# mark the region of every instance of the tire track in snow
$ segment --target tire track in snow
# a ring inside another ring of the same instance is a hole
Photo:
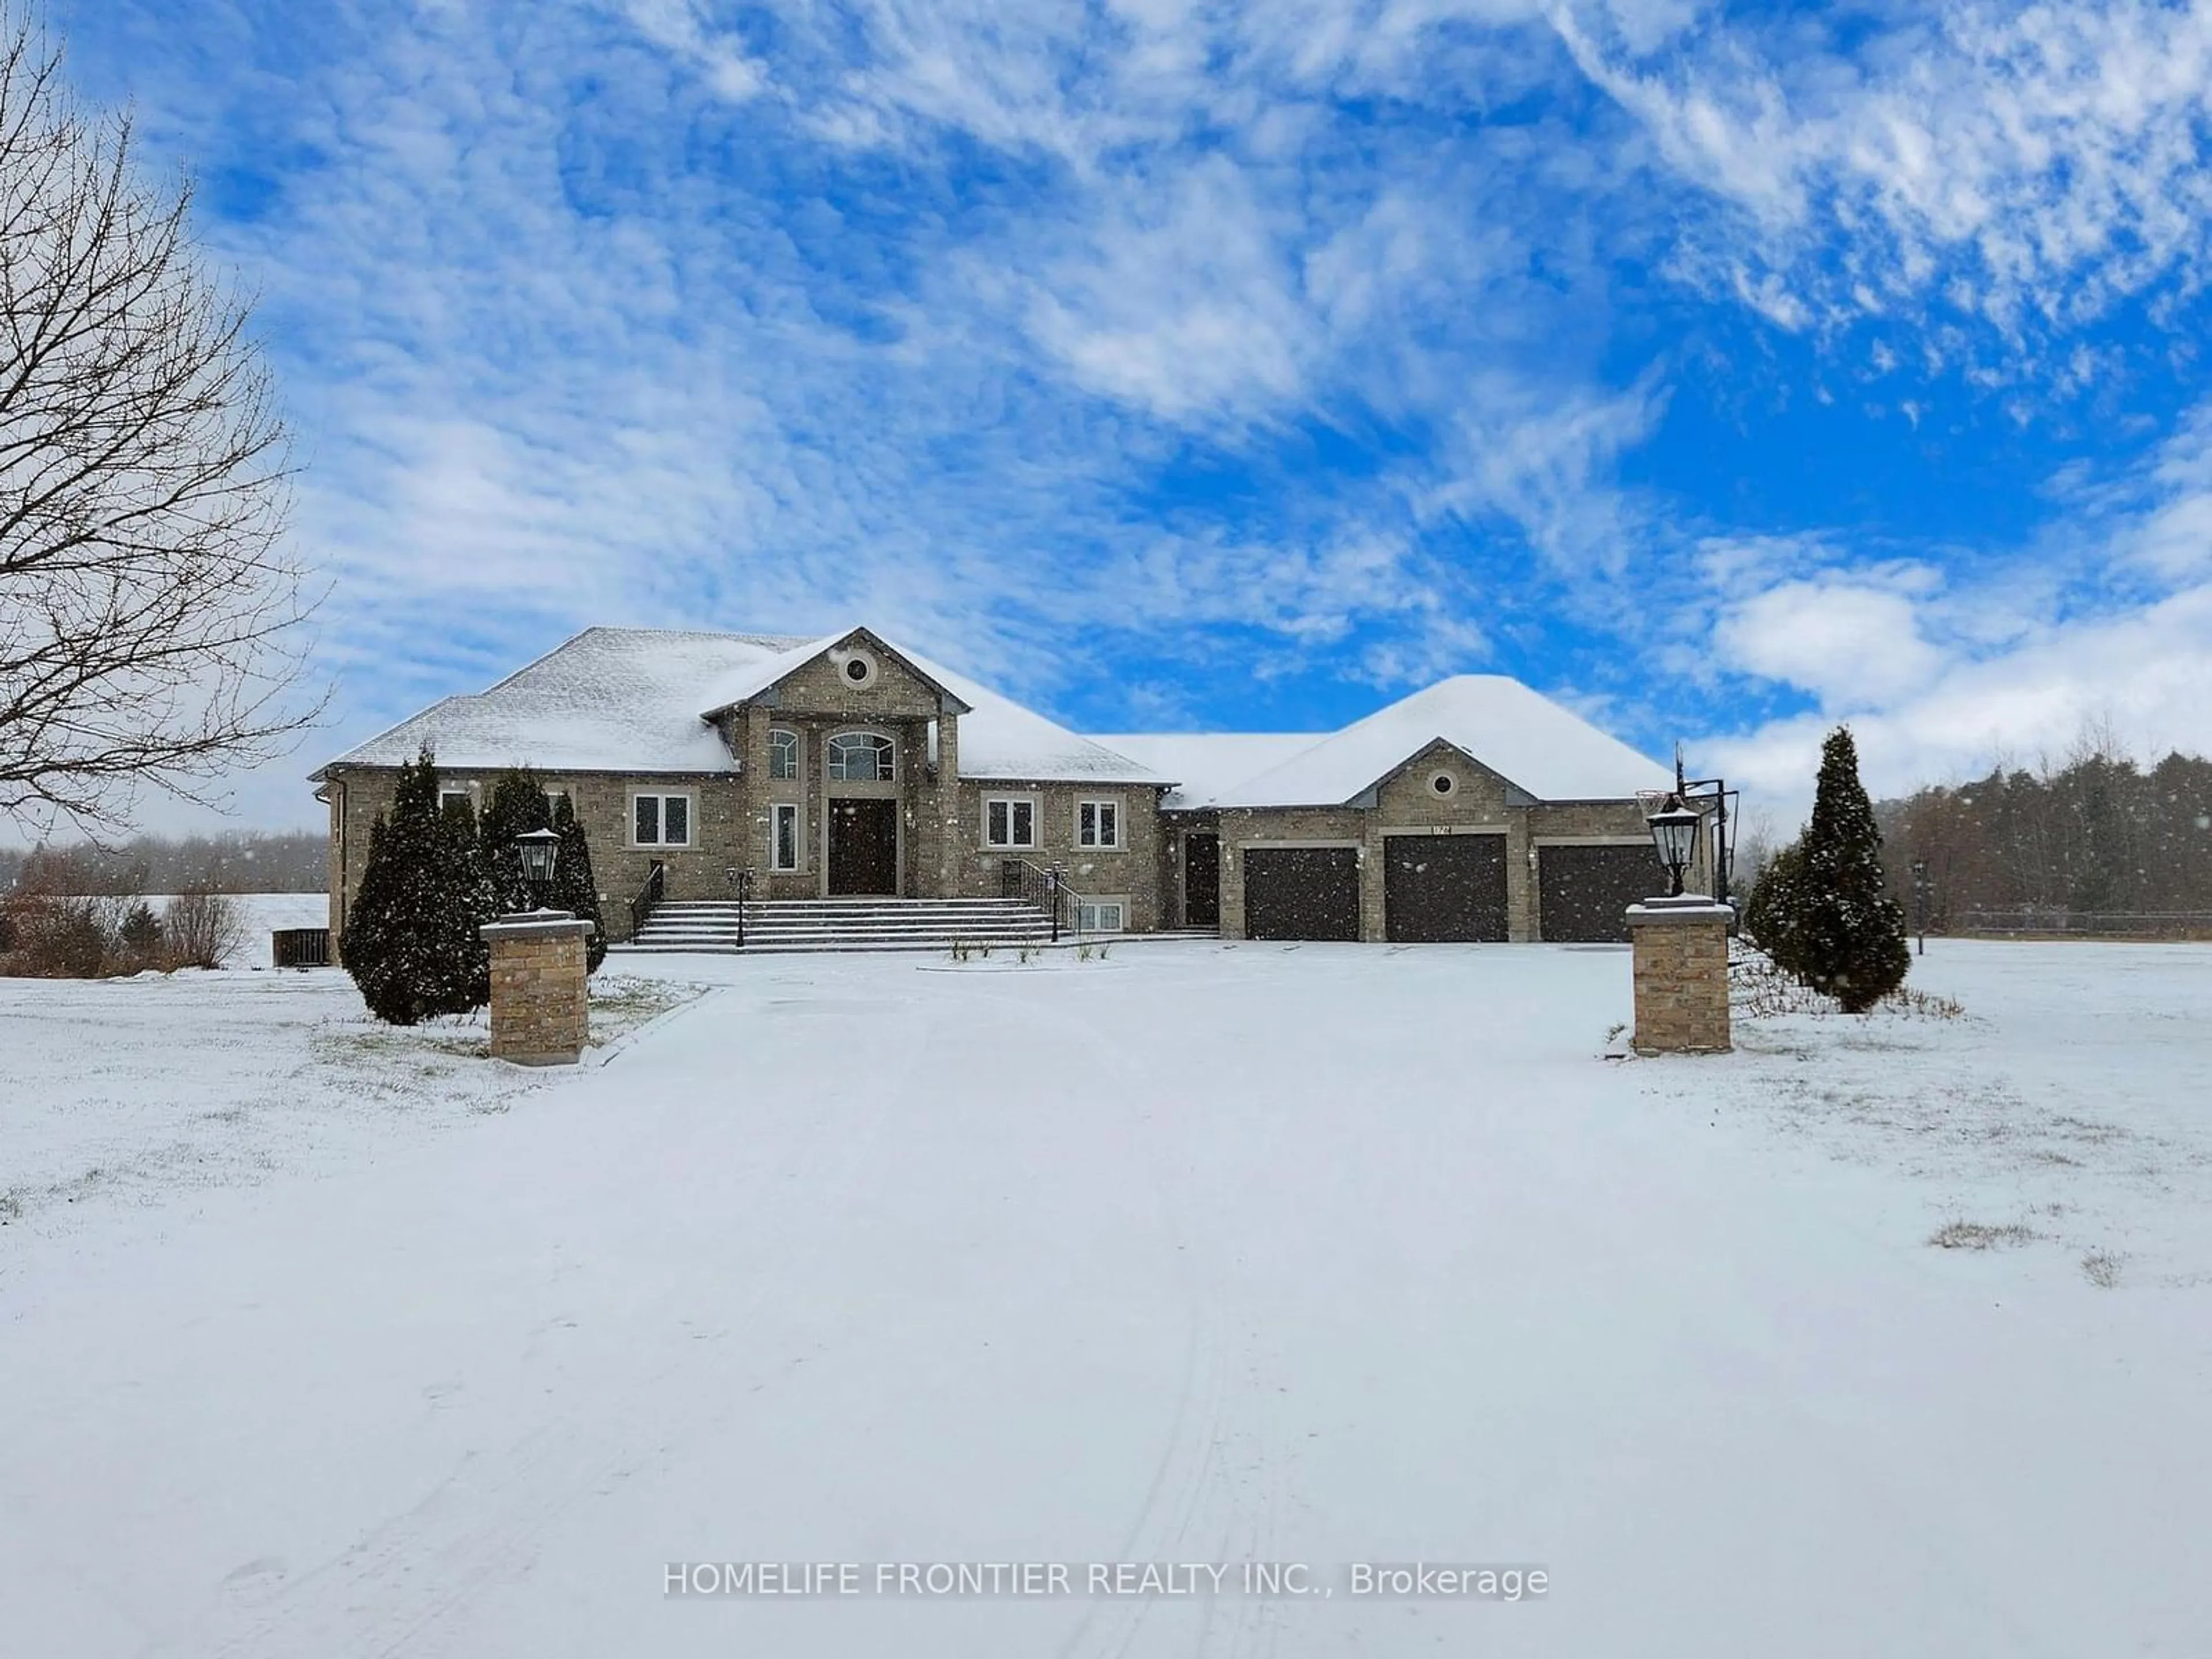
[[[1177,1406],[1144,1494],[1122,1536],[1117,1559],[1127,1562],[1236,1562],[1260,1559],[1275,1539],[1291,1468],[1274,1430],[1272,1406],[1282,1368],[1258,1311],[1243,1304],[1222,1266],[1222,1243],[1193,1219],[1211,1212],[1203,1194],[1181,1192],[1182,1158],[1157,1114],[1133,1115],[1126,1125],[1140,1153],[1127,1167],[1161,1172],[1153,1194],[1188,1322],[1184,1366]],[[1176,1079],[1158,1077],[1094,1019],[1010,989],[990,998],[1035,1024],[1049,1028],[1113,1081],[1106,1097],[1134,1103],[1172,1098]],[[1126,1659],[1165,1606],[1189,1607],[1141,1596],[1087,1600],[1076,1626],[1056,1650],[1055,1659]],[[1195,1644],[1177,1651],[1251,1659],[1273,1652],[1280,1628],[1268,1603],[1225,1591],[1199,1604]],[[1048,998],[1065,984],[1057,977],[1036,981],[1036,991]]]

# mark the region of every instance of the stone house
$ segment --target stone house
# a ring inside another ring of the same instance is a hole
[[[397,768],[427,744],[438,757],[442,787],[479,805],[498,772],[526,763],[571,800],[589,837],[611,936],[628,934],[631,898],[653,881],[672,903],[728,900],[743,870],[763,908],[794,901],[999,899],[1013,876],[1059,866],[1085,931],[1217,930],[1225,937],[1389,940],[1624,939],[1624,909],[1662,882],[1637,793],[1666,788],[1666,770],[1517,682],[1494,676],[1450,678],[1334,733],[1079,735],[863,627],[823,638],[592,628],[480,694],[448,698],[323,766],[313,776],[330,811],[331,927],[342,933],[374,818],[390,805]]]

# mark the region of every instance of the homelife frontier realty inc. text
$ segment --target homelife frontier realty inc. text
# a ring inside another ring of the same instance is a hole
[[[1267,1597],[1333,1596],[1340,1588],[1351,1596],[1461,1598],[1516,1602],[1547,1597],[1552,1586],[1548,1570],[1540,1566],[1427,1563],[1351,1563],[1329,1572],[1299,1562],[669,1562],[665,1567],[664,1590],[669,1597],[951,1597],[1031,1596],[1171,1597],[1236,1595]]]

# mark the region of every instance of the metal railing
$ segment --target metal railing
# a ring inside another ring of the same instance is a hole
[[[735,895],[736,915],[735,949],[744,949],[748,908],[752,888],[756,879],[756,872],[750,867],[730,866],[726,870],[726,876]]]
[[[653,860],[646,880],[637,895],[630,902],[630,938],[635,939],[665,895],[665,871],[662,860]]]
[[[1009,859],[1001,861],[1001,898],[1018,899],[1046,912],[1049,919],[1051,942],[1057,944],[1063,931],[1079,933],[1086,931],[1080,924],[1089,899],[1066,884],[1064,866],[1055,863],[1042,869],[1024,859]]]

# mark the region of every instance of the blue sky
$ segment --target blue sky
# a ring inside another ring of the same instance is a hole
[[[1080,727],[1324,728],[1449,672],[1513,673],[1662,756],[1675,741],[1793,816],[1826,724],[1849,717],[1877,788],[2061,754],[2093,723],[2144,752],[2212,748],[2212,371],[2200,354],[2212,259],[2212,6],[1705,5],[1697,0],[1178,0],[331,4],[319,0],[51,0],[82,93],[135,107],[149,159],[194,174],[204,239],[252,289],[301,445],[298,536],[333,578],[319,651],[338,688],[330,726],[238,795],[253,822],[313,822],[307,769],[446,692],[473,690],[592,623],[814,630],[861,618]]]

